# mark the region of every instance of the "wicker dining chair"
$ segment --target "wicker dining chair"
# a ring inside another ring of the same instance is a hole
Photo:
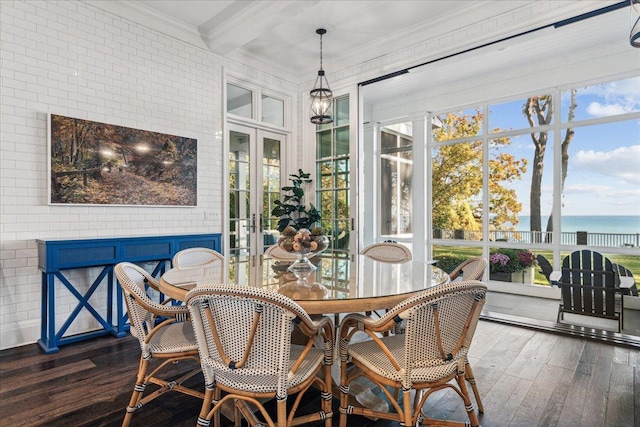
[[[476,280],[481,281],[483,278],[484,272],[488,264],[486,259],[482,257],[477,257],[473,258],[469,258],[457,266],[449,275],[451,281],[458,279],[461,280]],[[466,371],[465,378],[470,385],[474,394],[479,413],[484,413],[484,409],[481,397],[475,380],[475,376],[472,367],[467,359],[465,369]]]
[[[457,266],[449,275],[452,281],[458,278],[465,280],[482,280],[484,272],[488,263],[486,259],[482,257],[476,257],[474,258],[470,258],[466,260]]]
[[[395,242],[383,242],[373,244],[365,247],[360,254],[381,262],[392,263],[401,263],[409,261],[412,259],[412,252],[405,246]]]
[[[332,385],[331,368],[333,357],[333,323],[328,316],[313,320],[296,302],[285,296],[269,290],[237,285],[211,285],[196,288],[187,294],[186,302],[190,312],[200,352],[202,370],[205,378],[205,396],[198,421],[198,426],[208,426],[211,418],[217,426],[221,407],[228,401],[236,402],[236,425],[240,425],[239,414],[243,415],[251,423],[257,421],[257,416],[242,407],[253,406],[268,425],[282,427],[323,420],[326,427],[331,427],[332,409]],[[296,412],[306,392],[313,385],[320,389],[322,396],[319,410],[311,414],[296,416]],[[260,402],[265,399],[276,399],[276,423]],[[306,341],[302,344],[292,344],[291,335],[294,327]],[[287,411],[287,398],[294,393],[296,397],[291,407]],[[323,343],[323,349],[313,345],[318,337]]]
[[[146,286],[157,288],[156,280],[146,271],[133,263],[124,262],[115,265],[115,274],[122,288],[130,320],[130,333],[138,339],[141,347],[141,354],[136,381],[122,426],[128,426],[134,412],[150,401],[168,391],[176,391],[203,399],[204,393],[182,386],[183,382],[201,372],[199,364],[198,349],[192,327],[188,319],[189,315],[187,307],[166,305],[154,302],[147,294]],[[177,362],[190,360],[197,365],[175,380],[165,380],[156,375],[165,368],[175,368]],[[160,386],[155,391],[143,397],[146,388],[149,383]],[[160,361],[157,367],[151,368],[155,359]]]
[[[195,247],[182,250],[176,253],[173,258],[172,263],[174,268],[198,267],[202,267],[219,261],[224,263],[225,259],[223,255],[217,251],[212,249],[199,247]]]
[[[486,286],[478,281],[459,281],[431,288],[410,297],[390,310],[380,319],[375,319],[356,313],[348,314],[342,321],[340,327],[339,352],[341,370],[340,381],[340,427],[347,427],[347,417],[351,414],[396,421],[405,426],[421,424],[454,425],[464,426],[466,423],[431,419],[422,409],[428,397],[435,391],[451,388],[462,398],[471,426],[478,426],[478,419],[466,386],[465,375],[465,366],[470,345],[485,298]],[[365,377],[376,385],[384,394],[395,412],[385,412],[349,404],[349,389],[351,382],[361,377]],[[406,320],[405,334],[380,336],[380,334],[393,329],[396,323]],[[350,343],[356,332],[365,332],[371,339]],[[415,391],[415,400],[410,396]],[[455,384],[449,381],[456,379]]]

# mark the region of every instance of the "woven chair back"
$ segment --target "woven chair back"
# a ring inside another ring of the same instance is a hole
[[[144,340],[155,325],[155,319],[164,315],[184,311],[184,308],[174,307],[163,305],[156,302],[147,294],[147,285],[157,289],[158,285],[155,279],[145,270],[137,265],[126,262],[115,265],[115,273],[124,293],[128,313],[130,321],[130,332],[140,341],[143,353],[147,351],[147,344]]]
[[[482,280],[487,264],[487,260],[482,257],[477,257],[468,259],[459,265],[450,273],[450,277],[452,280],[457,278],[461,276],[463,280]]]
[[[405,340],[404,344],[406,357],[404,362],[407,378],[430,380],[427,378],[420,378],[420,367],[433,367],[448,359],[448,354],[455,355],[461,350],[466,351],[471,343],[486,294],[486,286],[478,281],[471,280],[451,283],[427,290],[416,296],[409,298],[389,311],[388,316],[396,316],[406,320]]]
[[[175,268],[197,267],[206,266],[218,262],[224,263],[224,256],[215,250],[207,248],[190,248],[177,252],[174,256],[172,262]]]
[[[361,254],[378,261],[389,263],[401,263],[409,261],[412,259],[412,252],[405,246],[395,242],[383,242],[373,244],[366,247],[361,251]]]
[[[277,383],[276,396],[283,397],[287,395],[287,378],[290,372],[289,362],[291,345],[291,333],[294,321],[298,318],[311,319],[297,303],[285,296],[263,289],[232,285],[215,285],[201,287],[190,291],[186,298],[198,344],[203,365],[208,364],[214,374],[218,372],[217,382],[227,381],[234,376],[245,378],[255,376],[255,382],[250,384],[251,391],[256,393],[273,391],[273,384]],[[235,384],[226,383],[227,387],[235,388]],[[265,381],[269,377],[274,381]]]

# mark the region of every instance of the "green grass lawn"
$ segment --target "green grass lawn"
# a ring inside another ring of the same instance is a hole
[[[442,265],[439,262],[438,266],[448,272],[463,260],[468,258],[477,257],[482,255],[482,249],[475,247],[463,247],[435,246],[433,252],[433,258],[437,260],[441,259],[446,260]],[[602,253],[606,256],[614,263],[619,264],[624,266],[633,272],[636,283],[640,283],[640,256],[621,254],[610,254]],[[536,268],[534,283],[541,285],[548,285],[548,282],[543,274]],[[553,266],[553,252],[548,250],[533,250],[534,254],[541,254],[547,258]],[[563,258],[571,252],[562,252]]]

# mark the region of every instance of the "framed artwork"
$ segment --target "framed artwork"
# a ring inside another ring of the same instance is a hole
[[[162,206],[197,206],[197,139],[188,138],[58,115],[49,114],[48,122],[49,150],[49,203],[54,204]]]

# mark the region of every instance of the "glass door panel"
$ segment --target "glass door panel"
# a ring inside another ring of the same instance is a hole
[[[252,194],[252,186],[250,173],[251,169],[252,149],[255,145],[253,129],[238,126],[230,127],[229,136],[229,218],[230,223],[229,250],[229,262],[230,278],[232,282],[239,283],[245,280],[249,279],[246,267],[250,262],[251,252],[251,238],[252,224],[251,202]]]
[[[282,140],[282,136],[271,134],[264,132],[260,132],[262,143],[263,152],[262,181],[263,194],[262,198],[261,231],[263,235],[263,251],[272,245],[276,243],[279,235],[277,229],[278,218],[271,215],[271,212],[274,207],[274,201],[280,199],[280,191],[282,184],[282,163],[281,158]]]
[[[328,250],[334,253],[348,253],[351,248],[352,231],[351,182],[351,165],[350,148],[352,143],[350,139],[349,116],[349,96],[339,97],[334,102],[334,116],[337,121],[331,124],[318,126],[316,130],[316,206],[322,216],[321,225],[330,238],[330,246]]]
[[[266,248],[277,241],[277,218],[273,218],[270,213],[273,208],[273,202],[280,197],[280,188],[282,184],[282,172],[281,155],[284,136],[241,125],[229,124],[229,222],[229,265],[230,279],[232,283],[246,283],[253,280],[252,276],[262,274],[258,260]]]

